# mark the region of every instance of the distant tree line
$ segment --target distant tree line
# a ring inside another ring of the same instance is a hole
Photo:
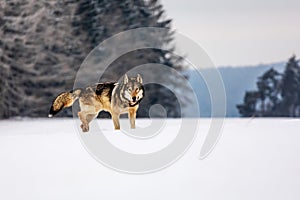
[[[288,60],[283,73],[281,73],[272,68],[266,71],[262,76],[258,77],[257,83],[257,90],[253,91],[246,91],[243,104],[237,105],[240,115],[244,117],[300,117],[300,71],[299,60],[297,60],[295,55]]]
[[[91,50],[107,38],[122,31],[142,27],[150,27],[171,28],[171,20],[166,18],[164,9],[158,0],[80,0],[35,1],[29,0],[18,1],[3,0],[0,7],[0,119],[17,116],[46,117],[53,98],[61,92],[72,89],[76,73],[81,63]],[[110,68],[113,73],[106,73],[105,81],[117,81],[125,72],[138,65],[149,63],[160,63],[180,70],[178,60],[169,54],[174,50],[165,51],[154,49],[145,49],[131,52],[121,57],[111,64]],[[138,116],[147,118],[149,109],[152,104],[162,104],[166,109],[169,117],[180,117],[180,108],[172,92],[158,85],[148,85],[146,89],[148,94],[143,102],[145,106],[139,110]],[[171,31],[162,39],[162,43],[172,43],[173,32]],[[59,116],[71,116],[70,110],[65,110]]]

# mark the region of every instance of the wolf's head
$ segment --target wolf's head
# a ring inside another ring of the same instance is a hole
[[[127,74],[125,74],[123,78],[123,86],[124,97],[128,100],[131,105],[134,105],[138,103],[144,96],[144,90],[142,77],[138,73],[137,77],[128,78]]]

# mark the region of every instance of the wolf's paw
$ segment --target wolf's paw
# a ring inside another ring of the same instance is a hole
[[[89,127],[90,126],[86,125],[81,124],[80,126],[83,132],[88,132],[89,131]]]

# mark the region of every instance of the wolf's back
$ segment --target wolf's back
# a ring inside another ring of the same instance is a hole
[[[82,89],[76,89],[68,92],[64,92],[58,95],[54,100],[52,104],[49,112],[48,117],[52,117],[62,110],[63,109],[72,106],[75,101],[79,98],[82,92]]]

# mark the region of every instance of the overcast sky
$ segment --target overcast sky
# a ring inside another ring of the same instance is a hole
[[[300,57],[300,0],[210,0],[161,0],[169,18],[173,19],[173,27],[181,33],[188,36],[201,45],[206,51],[216,65],[244,65],[285,61],[294,53]]]

